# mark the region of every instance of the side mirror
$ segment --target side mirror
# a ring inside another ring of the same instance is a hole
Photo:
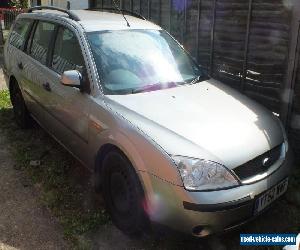
[[[62,85],[71,87],[75,87],[81,89],[82,87],[82,76],[80,72],[76,70],[68,70],[70,71],[65,71],[62,75],[60,80]]]

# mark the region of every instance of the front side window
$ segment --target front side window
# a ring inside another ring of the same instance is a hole
[[[32,23],[32,21],[28,19],[18,19],[15,24],[12,31],[9,42],[10,42],[10,44],[19,49],[23,49],[26,39],[27,36]]]
[[[56,40],[53,54],[52,67],[55,71],[61,74],[65,71],[72,70],[77,70],[83,73],[84,64],[84,60],[81,51],[81,49],[75,34],[67,28],[61,27],[60,26]]]
[[[47,57],[48,52],[51,40],[54,33],[55,27],[55,25],[51,23],[39,21],[39,23],[37,24],[35,32],[32,41],[32,43],[29,54],[35,59],[45,65],[46,65]]]
[[[88,37],[101,81],[105,94],[125,94],[152,91],[179,86],[188,83],[197,82],[206,77],[199,67],[184,50],[167,32],[158,30],[116,30],[112,31],[105,31],[88,33]]]

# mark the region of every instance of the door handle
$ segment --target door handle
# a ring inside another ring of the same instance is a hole
[[[18,62],[18,67],[21,71],[22,69],[23,71],[24,67],[22,63],[21,61],[19,64]]]
[[[42,85],[45,90],[51,92],[51,88],[49,83],[47,82],[45,83],[42,84]]]

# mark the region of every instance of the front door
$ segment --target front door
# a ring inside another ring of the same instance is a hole
[[[66,27],[60,26],[57,31],[56,38],[53,44],[54,46],[52,54],[49,62],[48,73],[47,71],[49,90],[49,98],[44,98],[48,103],[43,104],[46,106],[53,105],[53,112],[47,114],[46,119],[46,123],[49,128],[51,133],[69,149],[81,160],[85,162],[88,155],[85,152],[88,142],[88,125],[90,101],[90,96],[86,87],[84,92],[77,88],[64,86],[60,82],[60,78],[64,71],[73,70],[77,70],[83,75],[83,79],[88,79],[85,75],[85,65],[80,46],[75,33]],[[87,80],[83,84],[88,85]]]

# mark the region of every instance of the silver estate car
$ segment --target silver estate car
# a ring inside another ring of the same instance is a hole
[[[37,7],[19,15],[12,29],[4,50],[4,70],[17,123],[22,127],[28,127],[32,118],[36,121],[94,174],[96,190],[102,192],[107,208],[115,225],[124,232],[131,235],[140,233],[154,225],[160,225],[199,237],[230,230],[254,218],[263,212],[287,190],[291,164],[291,156],[285,131],[278,117],[260,105],[222,83],[209,77],[176,40],[160,27],[129,11],[97,10],[85,10],[71,11],[47,7]]]

